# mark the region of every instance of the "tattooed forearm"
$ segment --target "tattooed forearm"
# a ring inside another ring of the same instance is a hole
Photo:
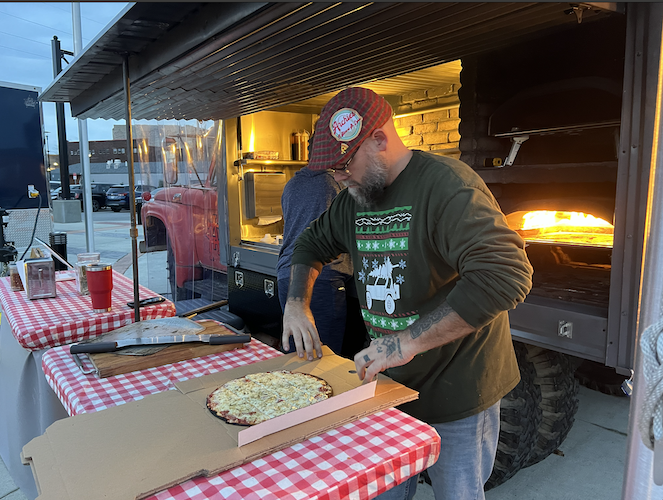
[[[288,299],[295,299],[310,302],[314,283],[319,273],[316,269],[302,264],[296,264],[291,267],[290,283],[288,293]]]
[[[400,359],[403,359],[403,355],[401,350],[401,346],[400,339],[395,335],[388,335],[379,339],[376,348],[379,353],[386,351],[386,357],[389,358],[393,354],[397,352]]]
[[[445,301],[437,308],[414,323],[410,328],[410,334],[412,339],[415,339],[428,330],[435,324],[440,322],[444,318],[454,311]]]

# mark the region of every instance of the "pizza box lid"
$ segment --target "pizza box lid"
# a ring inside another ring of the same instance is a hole
[[[361,385],[354,371],[354,363],[335,355],[324,346],[324,357],[311,361],[298,358],[295,353],[175,384],[176,390],[151,395],[139,400],[94,413],[77,415],[55,422],[44,433],[24,446],[21,460],[31,466],[41,500],[54,499],[88,499],[95,493],[112,491],[115,498],[143,498],[197,476],[210,476],[251,461],[370,414],[418,398],[418,393],[380,374],[376,384]],[[321,411],[299,421],[293,426],[264,426],[269,432],[261,437],[250,435],[247,444],[239,445],[240,434],[249,428],[228,424],[210,413],[205,406],[207,395],[224,382],[247,374],[281,369],[310,373],[326,380],[332,385],[337,406],[328,412],[318,403],[308,408],[320,407]]]

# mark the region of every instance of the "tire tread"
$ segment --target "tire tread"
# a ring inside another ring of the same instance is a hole
[[[487,491],[503,483],[512,477],[524,466],[533,450],[537,440],[537,430],[541,422],[542,415],[539,408],[541,397],[540,391],[534,383],[536,373],[533,366],[526,358],[526,349],[524,345],[516,342],[514,346],[521,374],[521,379],[517,386],[501,400],[500,421],[500,431],[495,463],[492,473],[484,488]]]
[[[540,408],[542,417],[535,445],[525,467],[536,464],[547,457],[556,450],[566,438],[574,422],[578,407],[578,399],[579,383],[575,377],[571,360],[565,354],[541,348],[527,345],[527,359],[533,366],[536,374],[534,383],[540,388],[541,394]]]

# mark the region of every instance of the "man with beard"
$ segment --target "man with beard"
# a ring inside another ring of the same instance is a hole
[[[352,87],[337,94],[323,109],[316,126],[308,169],[332,169],[335,179],[347,187],[298,238],[291,261],[290,287],[284,315],[283,346],[292,335],[299,356],[321,356],[321,346],[309,306],[312,288],[321,267],[346,251],[352,256],[355,282],[372,344],[355,355],[357,374],[366,383],[383,371],[393,379],[420,392],[420,399],[400,406],[403,410],[435,427],[442,440],[440,459],[428,469],[436,499],[473,500],[484,498],[483,486],[491,474],[498,442],[500,399],[516,386],[520,377],[511,339],[507,311],[523,301],[531,286],[532,269],[525,254],[523,240],[509,228],[498,204],[480,177],[464,162],[408,149],[397,135],[390,105],[373,91]],[[406,499],[413,497],[418,478],[412,477],[384,493],[380,498]]]

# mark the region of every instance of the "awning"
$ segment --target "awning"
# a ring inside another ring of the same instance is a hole
[[[316,3],[139,3],[129,6],[77,57],[41,95],[42,102],[70,102],[73,115],[79,118],[125,119],[121,54],[129,53],[133,119],[225,119],[297,102],[344,88],[419,70],[508,45],[525,37],[573,27],[579,22],[569,3]],[[595,8],[587,8],[581,22],[589,22],[611,14]]]

